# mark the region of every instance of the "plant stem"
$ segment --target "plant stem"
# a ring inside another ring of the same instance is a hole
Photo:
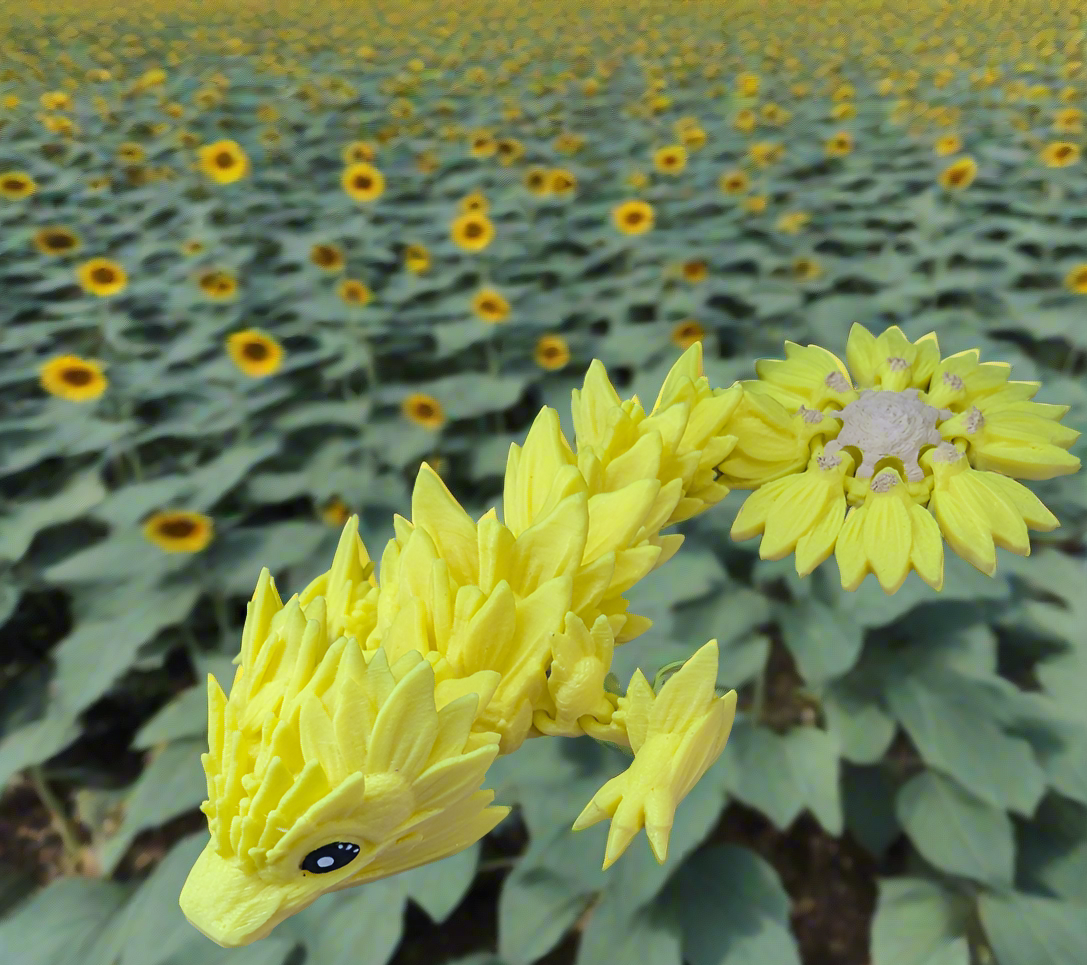
[[[79,866],[82,848],[73,824],[68,818],[63,805],[51,789],[39,764],[28,768],[28,777],[37,795],[49,813],[54,827],[61,839],[66,857],[74,868]]]

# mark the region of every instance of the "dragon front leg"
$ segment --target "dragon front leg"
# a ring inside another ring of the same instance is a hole
[[[555,736],[588,736],[629,748],[635,756],[626,771],[604,784],[575,821],[573,830],[581,830],[609,818],[611,822],[603,867],[610,867],[644,826],[657,862],[665,862],[677,806],[722,753],[733,725],[737,696],[735,690],[717,697],[718,647],[715,639],[702,646],[656,693],[640,669],[634,673],[625,696],[610,693],[605,687],[614,641],[606,619],[600,616],[590,629],[573,613],[567,615],[565,632],[553,635],[553,660],[548,681],[549,708],[536,711],[533,724],[540,733]]]

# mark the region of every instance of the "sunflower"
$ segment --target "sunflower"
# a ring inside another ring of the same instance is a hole
[[[518,140],[511,138],[501,138],[496,143],[496,157],[503,166],[510,166],[524,156],[525,152],[524,145]]]
[[[255,378],[261,378],[272,374],[280,368],[284,355],[284,351],[279,341],[269,334],[258,329],[250,329],[230,334],[226,341],[227,352],[236,367],[246,375]]]
[[[1087,295],[1087,263],[1074,266],[1067,274],[1065,278],[1065,285],[1072,293],[1083,295]]]
[[[855,106],[850,103],[842,103],[834,106],[831,111],[831,117],[835,120],[849,120],[855,118],[857,112]]]
[[[181,253],[187,257],[192,257],[203,253],[206,249],[205,243],[197,239],[189,239],[182,243],[180,247]]]
[[[56,111],[70,110],[72,106],[71,96],[68,93],[60,91],[42,93],[38,101],[45,110],[58,110]]]
[[[840,131],[826,141],[824,146],[825,152],[829,157],[844,157],[851,153],[853,149],[853,138],[848,132]]]
[[[201,274],[198,279],[199,288],[209,297],[218,301],[230,300],[234,297],[238,289],[237,281],[233,275],[227,272],[219,270],[213,270]]]
[[[750,181],[748,175],[744,172],[739,170],[735,170],[721,174],[718,184],[721,191],[728,195],[734,196],[742,194],[748,189]]]
[[[538,339],[534,353],[536,364],[541,368],[548,371],[555,371],[564,368],[571,358],[569,347],[565,339],[557,335],[544,335]]]
[[[342,156],[343,163],[347,166],[360,163],[372,164],[376,159],[376,147],[372,142],[364,141],[352,141],[343,149]]]
[[[352,514],[351,510],[340,497],[334,496],[320,507],[319,515],[324,523],[337,530],[341,530]]]
[[[27,173],[20,171],[7,171],[0,174],[0,196],[8,200],[18,200],[31,196],[37,189],[37,184]]]
[[[749,154],[753,162],[760,167],[766,167],[782,159],[785,151],[784,146],[774,142],[756,142],[749,147]]]
[[[421,393],[412,393],[403,400],[401,409],[404,416],[410,421],[420,426],[433,430],[439,429],[446,421],[444,410],[439,400],[427,394]]]
[[[354,279],[343,279],[337,287],[337,292],[340,298],[347,304],[364,306],[372,300],[372,293],[367,285],[361,281]]]
[[[78,235],[70,228],[63,226],[51,226],[39,229],[33,236],[34,245],[43,255],[66,255],[77,251],[81,246],[81,241]]]
[[[686,320],[675,325],[672,330],[671,341],[680,348],[685,350],[695,343],[702,340],[706,334],[705,329],[695,320]]]
[[[1040,159],[1047,167],[1054,168],[1066,167],[1077,162],[1080,158],[1081,153],[1078,145],[1068,142],[1054,142],[1045,146],[1040,153]]]
[[[811,258],[805,256],[801,256],[794,259],[790,267],[791,274],[795,279],[803,281],[813,280],[821,276],[822,270],[818,262]]]
[[[345,258],[342,249],[334,244],[320,243],[312,247],[310,253],[310,259],[312,263],[326,272],[333,273],[343,270],[345,263]]]
[[[792,117],[791,112],[777,104],[772,103],[768,103],[762,106],[760,113],[763,121],[770,125],[779,126],[783,125],[789,121]]]
[[[757,121],[755,113],[749,109],[744,108],[738,111],[733,120],[733,127],[744,133],[751,133],[755,128]]]
[[[768,205],[768,198],[764,195],[753,195],[744,199],[743,206],[747,212],[755,214],[763,213],[766,209]]]
[[[962,190],[968,187],[975,179],[978,168],[976,161],[970,157],[964,157],[955,161],[941,172],[938,179],[941,186],[948,190]]]
[[[489,210],[489,202],[481,192],[477,191],[468,195],[462,199],[458,206],[461,213],[464,214],[475,212],[486,215]]]
[[[944,157],[957,153],[962,149],[963,145],[961,140],[956,134],[948,134],[941,137],[936,141],[934,149],[937,156]]]
[[[709,271],[707,263],[703,260],[698,259],[686,261],[680,266],[680,273],[685,280],[693,284],[699,283],[705,280],[708,276]]]
[[[249,159],[239,144],[232,140],[221,140],[201,147],[198,152],[198,166],[205,175],[215,182],[222,185],[233,183],[245,177],[250,171]]]
[[[1084,112],[1077,108],[1065,108],[1057,111],[1054,119],[1053,130],[1059,133],[1082,133],[1084,125]]]
[[[943,587],[943,538],[962,557],[989,576],[996,570],[996,545],[1025,556],[1031,550],[1027,528],[1049,532],[1060,524],[1034,494],[1012,478],[1043,480],[1076,472],[1081,462],[1066,451],[1080,434],[1057,423],[1069,407],[1031,403],[1041,384],[1009,381],[1007,365],[980,362],[976,348],[941,359],[935,332],[911,343],[896,325],[877,337],[854,323],[845,346],[849,368],[825,348],[785,342],[786,360],[763,359],[756,362],[757,379],[744,382],[744,399],[731,418],[731,432],[741,440],[718,469],[722,483],[732,488],[756,490],[745,502],[732,527],[731,538],[744,541],[762,533],[761,558],[779,560],[795,551],[797,574],[805,577],[834,552],[844,590],[855,591],[872,571],[886,593],[896,593],[912,568],[936,591]]]
[[[523,183],[525,187],[529,192],[538,197],[543,197],[550,194],[549,172],[547,169],[539,167],[532,167],[526,171],[523,179]]]
[[[214,525],[211,518],[201,513],[179,510],[154,512],[143,524],[143,535],[152,543],[168,553],[196,553],[204,549],[212,540],[214,533]]]
[[[642,191],[649,187],[650,183],[650,178],[645,172],[637,170],[630,173],[626,178],[624,182],[627,187],[635,191]]]
[[[671,145],[655,151],[653,159],[655,168],[662,173],[677,174],[683,171],[687,164],[688,156],[686,149],[680,145]]]
[[[649,203],[638,200],[631,200],[618,205],[613,211],[612,215],[615,226],[622,234],[631,235],[637,235],[645,233],[653,228],[655,220],[654,210]]]
[[[415,274],[420,274],[424,272],[429,268],[431,261],[429,252],[424,246],[417,244],[408,244],[404,250],[404,261],[406,269]]]
[[[508,301],[501,293],[489,288],[483,288],[475,295],[472,302],[472,310],[479,319],[492,324],[501,323],[507,321],[510,313],[510,305]]]
[[[754,97],[758,95],[760,87],[760,80],[757,74],[745,72],[737,75],[735,83],[737,93],[743,97]]]
[[[341,178],[341,184],[344,190],[353,200],[361,202],[372,202],[381,196],[385,187],[385,177],[378,169],[368,162],[357,162],[346,167]]]
[[[787,234],[798,234],[810,221],[811,217],[809,213],[801,211],[796,211],[781,215],[776,224],[777,230]]]
[[[479,159],[487,158],[493,156],[497,151],[497,143],[493,135],[488,131],[482,130],[478,130],[469,135],[469,152],[472,157]]]
[[[146,152],[142,146],[137,143],[131,142],[125,142],[118,146],[117,156],[119,160],[126,164],[138,164],[143,162],[146,158]]]
[[[49,360],[39,368],[40,382],[43,389],[51,395],[70,401],[79,402],[94,400],[101,396],[108,386],[108,382],[99,363],[73,355],[63,355]]]
[[[575,193],[577,186],[577,180],[574,174],[566,169],[556,168],[548,172],[548,185],[551,194],[561,198],[569,198]]]
[[[705,146],[708,139],[708,134],[698,125],[686,129],[678,135],[684,147],[692,151],[696,151]]]
[[[108,297],[122,292],[127,287],[127,276],[122,266],[111,260],[103,258],[92,258],[77,267],[77,277],[80,285],[87,293],[102,297]]]
[[[93,193],[100,193],[111,187],[112,182],[108,176],[96,176],[87,179],[87,190]]]
[[[474,212],[461,215],[452,222],[450,230],[451,239],[457,246],[467,251],[480,251],[486,248],[494,238],[495,232],[494,225],[486,215]]]

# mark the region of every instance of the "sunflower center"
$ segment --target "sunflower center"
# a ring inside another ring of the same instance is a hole
[[[72,247],[74,240],[72,236],[62,233],[48,233],[42,238],[47,247],[58,250]]]
[[[234,162],[234,158],[229,152],[221,151],[216,154],[214,160],[216,165],[220,168],[228,168],[233,166]]]
[[[361,190],[369,190],[372,186],[372,179],[366,175],[357,175],[353,182],[356,189]]]
[[[482,226],[475,222],[469,222],[465,228],[465,235],[467,238],[474,239],[479,238],[483,233]]]
[[[917,459],[923,446],[938,445],[943,439],[936,426],[938,421],[952,417],[951,411],[927,405],[919,396],[919,389],[912,388],[900,391],[864,389],[857,399],[838,412],[827,416],[842,422],[838,437],[825,445],[824,456],[832,456],[848,445],[861,451],[862,461],[854,473],[857,479],[871,478],[878,460],[893,456],[901,461],[908,480],[916,482],[925,478]]]
[[[419,402],[416,406],[416,414],[425,419],[434,415],[434,410],[430,403],[424,402]]]
[[[11,191],[20,191],[24,186],[22,180],[12,179],[7,179],[2,182],[4,189]]]
[[[262,361],[266,359],[269,353],[267,348],[263,343],[255,342],[247,342],[242,349],[242,354],[248,359],[255,361]]]
[[[101,285],[107,285],[113,283],[116,279],[115,273],[112,268],[104,267],[98,267],[91,272],[91,277],[94,282]]]
[[[628,225],[638,225],[642,220],[642,213],[634,211],[636,212],[629,212],[626,216],[625,220]]]
[[[328,266],[336,263],[336,253],[331,247],[322,245],[315,248],[314,255],[314,260],[321,266]]]
[[[93,378],[91,372],[84,368],[67,368],[60,374],[63,381],[70,385],[78,387],[89,385]]]
[[[182,539],[188,537],[194,532],[196,527],[191,521],[182,519],[175,519],[162,522],[159,527],[160,533],[164,536],[175,539]]]

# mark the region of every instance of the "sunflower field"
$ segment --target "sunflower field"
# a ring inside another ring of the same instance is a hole
[[[1087,490],[1080,468],[1087,440],[1087,10],[1071,0],[49,0],[26,0],[0,17],[0,964],[25,965],[1081,965],[1087,962]],[[626,533],[630,585],[679,550],[618,603],[603,659],[557,617],[532,712],[483,783],[510,814],[444,856],[314,901],[256,940],[214,944],[187,920],[178,896],[211,841],[250,834],[214,818],[233,765],[217,719],[273,580],[287,598],[324,577],[357,529],[385,589],[374,620],[409,601],[406,540],[446,495],[478,529],[543,512],[541,457],[549,411],[553,449],[589,498],[590,543],[606,526]],[[734,690],[735,723],[680,754],[702,754],[663,824],[649,803],[628,826],[615,789],[630,761],[592,714],[554,695],[595,674],[600,711],[666,728],[646,708],[690,679],[701,668],[706,699]],[[644,528],[610,489],[631,478],[680,502]]]

